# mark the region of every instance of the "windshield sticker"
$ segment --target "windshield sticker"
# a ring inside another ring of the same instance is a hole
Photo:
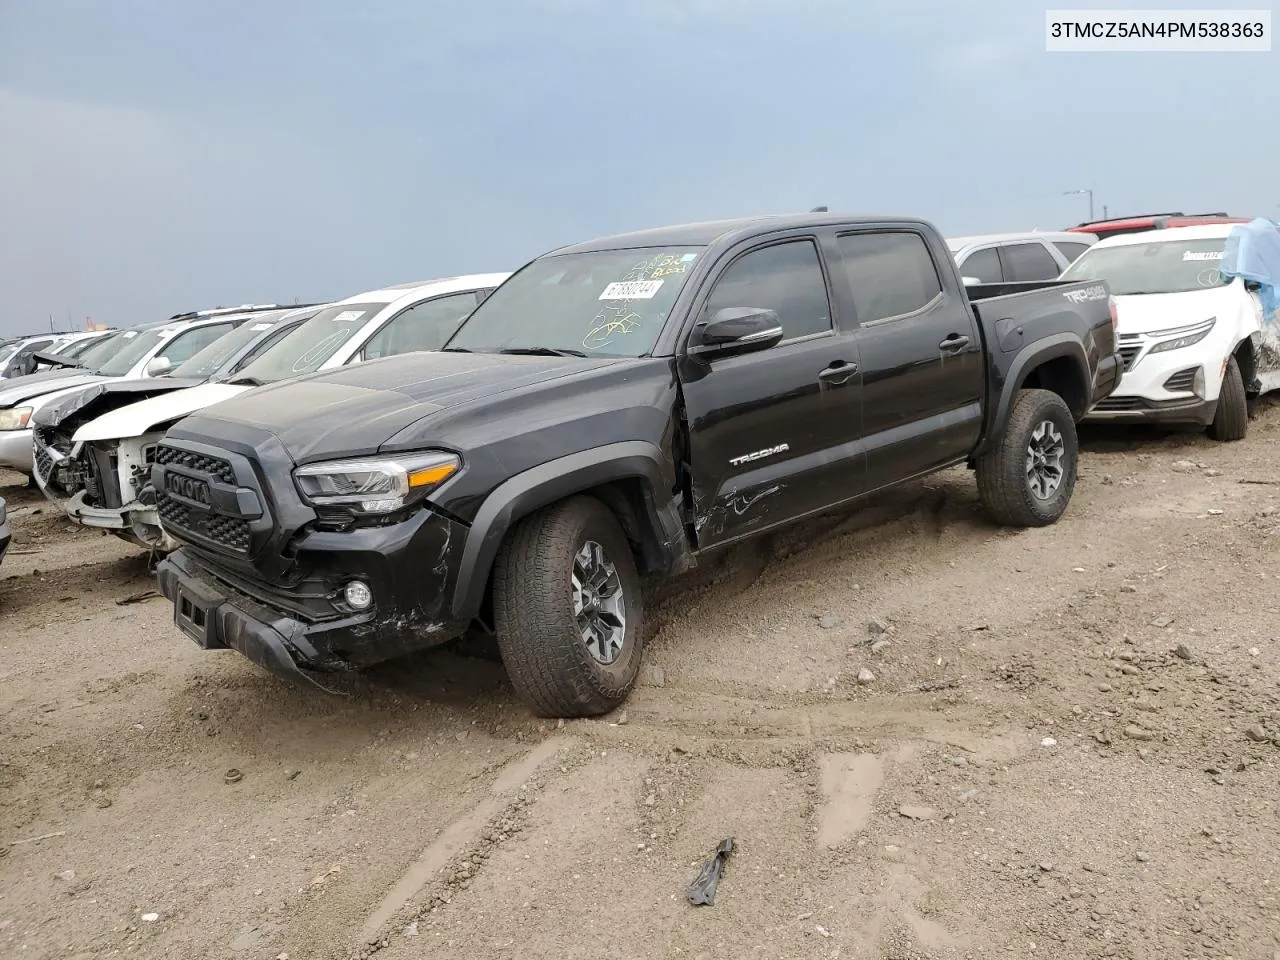
[[[663,280],[639,280],[609,283],[599,296],[598,300],[617,300],[626,301],[638,299],[651,299],[656,295],[663,285]]]
[[[251,331],[261,331],[266,330],[271,328],[271,324],[265,323],[259,323],[251,326]]]
[[[688,253],[683,255],[680,259],[682,263],[691,263],[696,259],[697,255],[696,253]]]
[[[348,323],[353,322],[364,315],[364,311],[358,310],[349,310],[341,312],[332,318],[332,322],[338,323],[343,322]]]
[[[137,331],[127,331],[122,335],[127,339],[133,338],[137,336]]]
[[[1224,255],[1224,251],[1186,251],[1183,256],[1183,261],[1206,261],[1221,260]]]

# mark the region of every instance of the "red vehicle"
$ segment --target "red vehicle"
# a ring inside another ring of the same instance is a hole
[[[1099,238],[1158,229],[1225,223],[1248,223],[1250,218],[1235,217],[1223,212],[1187,215],[1181,212],[1147,214],[1088,222],[1066,228],[1066,232],[1077,232],[1095,234]]]

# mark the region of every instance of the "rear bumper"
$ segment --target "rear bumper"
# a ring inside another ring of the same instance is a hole
[[[0,431],[0,465],[20,472],[30,476],[33,470],[32,430],[28,429]]]

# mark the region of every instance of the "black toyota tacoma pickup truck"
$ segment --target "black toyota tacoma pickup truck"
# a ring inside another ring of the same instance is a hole
[[[183,545],[158,566],[159,580],[180,628],[206,649],[235,649],[263,667],[321,684],[326,671],[358,668],[480,631],[493,636],[516,691],[539,716],[594,716],[619,706],[634,685],[643,651],[641,576],[679,574],[720,548],[955,464],[974,467],[982,502],[996,522],[1025,528],[1052,524],[1068,506],[1077,472],[1076,423],[1119,382],[1120,370],[1109,291],[1101,281],[964,287],[942,237],[927,221],[810,214],[686,225],[617,236],[555,250],[525,265],[476,309],[441,351],[387,358],[248,391],[178,422],[160,442],[152,475],[167,531]]]

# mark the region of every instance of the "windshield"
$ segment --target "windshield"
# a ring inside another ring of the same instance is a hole
[[[81,338],[83,339],[71,343],[56,352],[58,356],[69,359],[73,359],[86,351],[103,338]]]
[[[233,382],[250,381],[262,384],[272,383],[314,372],[329,359],[349,340],[361,330],[365,322],[388,304],[385,303],[336,305],[322,310],[241,370]]]
[[[102,376],[113,377],[124,376],[141,360],[160,345],[168,332],[164,327],[143,332],[124,331],[124,346],[99,365],[88,368],[94,373]]]
[[[126,343],[125,334],[131,331],[116,331],[95,342],[78,358],[81,366],[91,369],[107,360]]]
[[[178,378],[206,379],[212,376],[239,351],[272,327],[274,322],[261,320],[245,322],[195,353],[186,361],[175,368],[171,375]]]
[[[1224,286],[1225,281],[1217,269],[1223,255],[1226,237],[1204,239],[1165,240],[1108,247],[1093,247],[1077,259],[1060,277],[1063,281],[1106,280],[1114,296],[1179,293]]]
[[[543,348],[599,356],[639,357],[650,352],[701,248],[667,247],[591,252],[550,256],[532,262],[505,282],[476,309],[449,341],[444,349],[486,352]]]
[[[15,354],[21,345],[21,342],[8,345],[0,346],[0,367]]]

